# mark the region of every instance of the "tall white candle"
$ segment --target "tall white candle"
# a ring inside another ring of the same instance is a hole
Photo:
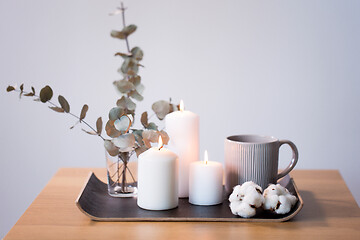
[[[138,156],[138,188],[137,205],[141,208],[149,210],[165,210],[174,208],[178,206],[178,158],[176,154],[165,148],[161,148],[162,144],[161,142],[160,147],[155,147],[151,148]]]
[[[189,196],[189,167],[190,163],[199,160],[199,116],[189,111],[185,111],[183,107],[183,103],[181,100],[180,105],[180,111],[176,111],[169,114],[165,117],[166,130],[170,138],[169,144],[169,148],[177,154],[179,158],[179,197],[184,198]]]
[[[207,151],[205,151],[204,161],[199,161],[191,163],[190,167],[189,180],[189,203],[196,205],[215,205],[221,203],[223,200],[223,168],[221,163],[210,161],[208,161]]]

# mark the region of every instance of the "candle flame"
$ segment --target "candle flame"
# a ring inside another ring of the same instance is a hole
[[[184,110],[184,104],[183,100],[180,100],[179,108],[182,113]]]
[[[158,149],[160,150],[163,146],[163,141],[161,135],[159,136],[158,145]]]
[[[204,155],[204,161],[206,165],[208,162],[208,152],[209,151],[205,150]]]

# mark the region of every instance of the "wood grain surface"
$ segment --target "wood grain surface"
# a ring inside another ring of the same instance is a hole
[[[300,213],[290,221],[281,223],[255,223],[233,222],[98,222],[89,220],[75,205],[75,201],[85,182],[91,170],[105,182],[105,169],[83,168],[62,168],[55,175],[6,236],[4,240],[13,239],[170,239],[197,239],[201,240],[222,239],[334,239],[360,239],[360,210],[338,171],[332,170],[294,170],[291,175],[294,179],[304,202],[304,206]]]

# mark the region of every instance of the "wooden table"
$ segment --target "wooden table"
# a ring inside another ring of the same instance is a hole
[[[360,239],[360,210],[338,171],[322,170],[295,170],[292,174],[304,201],[304,206],[300,213],[289,222],[279,223],[199,222],[95,222],[88,219],[75,205],[75,201],[90,171],[94,171],[100,178],[105,179],[105,169],[75,168],[64,168],[59,170],[6,236],[4,240],[17,239],[166,239],[170,240],[179,239],[183,240],[192,239],[202,240],[219,239],[277,239],[307,239]]]

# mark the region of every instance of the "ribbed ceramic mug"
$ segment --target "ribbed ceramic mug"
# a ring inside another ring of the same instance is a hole
[[[279,140],[273,137],[268,136],[250,135],[236,135],[225,138],[225,167],[226,189],[230,193],[233,187],[248,181],[252,181],[258,184],[264,189],[271,183],[275,183],[281,178],[290,172],[295,166],[298,160],[298,150],[294,143],[288,140]],[[291,161],[287,168],[278,174],[278,168],[279,148],[284,144],[288,144],[291,148],[293,153]]]

